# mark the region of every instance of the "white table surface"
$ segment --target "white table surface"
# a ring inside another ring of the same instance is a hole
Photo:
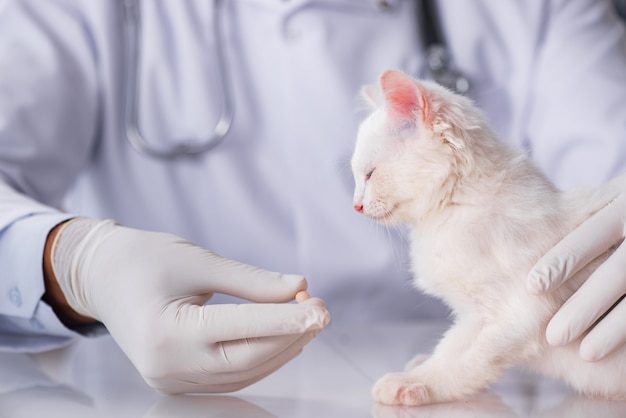
[[[372,401],[370,391],[375,381],[386,372],[399,371],[414,354],[430,352],[446,327],[445,323],[418,322],[344,326],[332,324],[294,360],[262,381],[235,393],[223,395],[164,396],[149,388],[109,336],[82,340],[65,349],[37,355],[0,353],[0,417],[261,417],[310,417],[321,418],[382,417],[386,418],[405,417],[626,417],[626,402],[607,402],[580,397],[561,384],[518,369],[513,369],[487,391],[468,401],[411,408],[379,406]]]

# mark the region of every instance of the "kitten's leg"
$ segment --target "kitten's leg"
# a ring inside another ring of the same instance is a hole
[[[386,404],[418,405],[460,399],[486,387],[500,377],[507,368],[518,361],[524,337],[517,331],[514,336],[501,326],[485,325],[479,320],[465,320],[454,325],[448,332],[436,348],[433,354],[421,364],[408,371],[399,373],[390,373],[382,377],[374,386],[373,395],[376,401]]]
[[[422,364],[431,356],[427,354],[419,354],[415,356],[405,365],[404,372],[409,371]]]

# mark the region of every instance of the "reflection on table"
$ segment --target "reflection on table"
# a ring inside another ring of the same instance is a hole
[[[414,417],[620,417],[626,416],[626,402],[608,402],[580,397],[562,384],[514,368],[487,391],[467,401],[409,408],[378,405],[371,400],[370,391],[375,381],[386,372],[400,370],[414,354],[430,352],[446,328],[446,323],[412,323],[391,323],[345,327],[332,324],[294,360],[266,379],[236,393],[225,395],[202,395],[164,396],[149,388],[110,337],[82,340],[67,348],[37,355],[0,352],[0,417],[7,417],[317,417],[374,417],[381,418]]]

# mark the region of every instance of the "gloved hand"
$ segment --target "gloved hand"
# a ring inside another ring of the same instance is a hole
[[[580,345],[580,357],[588,361],[596,361],[603,358],[626,342],[626,301],[621,300],[626,291],[626,244],[622,243],[604,263],[602,263],[580,288],[557,312],[551,320],[547,328],[546,337],[551,345],[564,345],[576,339],[593,326]],[[622,241],[625,236],[626,198],[626,173],[616,178],[603,187],[608,196],[613,196],[613,200],[567,236],[553,248],[536,264],[528,275],[527,286],[530,292],[536,294],[544,294],[559,286],[591,261]],[[594,326],[595,322],[610,310],[611,311]]]
[[[67,223],[58,235],[53,251],[53,268],[58,282],[70,306],[81,315],[94,318],[103,323],[149,385],[164,393],[219,392],[234,391],[251,384],[268,375],[296,356],[329,323],[329,315],[322,300],[313,298],[299,304],[277,303],[291,301],[297,292],[306,288],[306,280],[301,276],[273,273],[229,260],[196,246],[173,235],[143,231],[119,226],[110,221],[77,220]],[[204,305],[215,292],[232,295],[260,303]]]

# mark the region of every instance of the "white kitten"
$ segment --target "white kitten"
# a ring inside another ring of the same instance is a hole
[[[559,192],[522,153],[513,150],[493,134],[479,110],[466,98],[455,94],[432,82],[418,81],[398,72],[388,71],[381,75],[379,90],[364,87],[363,94],[375,110],[360,125],[352,162],[355,183],[354,208],[379,222],[391,225],[405,223],[412,225],[411,259],[416,286],[426,293],[443,299],[452,309],[455,322],[430,357],[419,356],[409,363],[405,372],[386,374],[373,388],[373,397],[380,403],[414,405],[460,399],[490,385],[512,365],[523,364],[549,376],[560,378],[584,394],[615,399],[626,399],[626,352],[622,349],[595,363],[581,361],[578,351],[580,339],[564,347],[549,347],[544,338],[549,319],[607,255],[600,258],[548,296],[533,296],[526,290],[526,276],[535,262],[570,231],[613,198],[582,191]]]

